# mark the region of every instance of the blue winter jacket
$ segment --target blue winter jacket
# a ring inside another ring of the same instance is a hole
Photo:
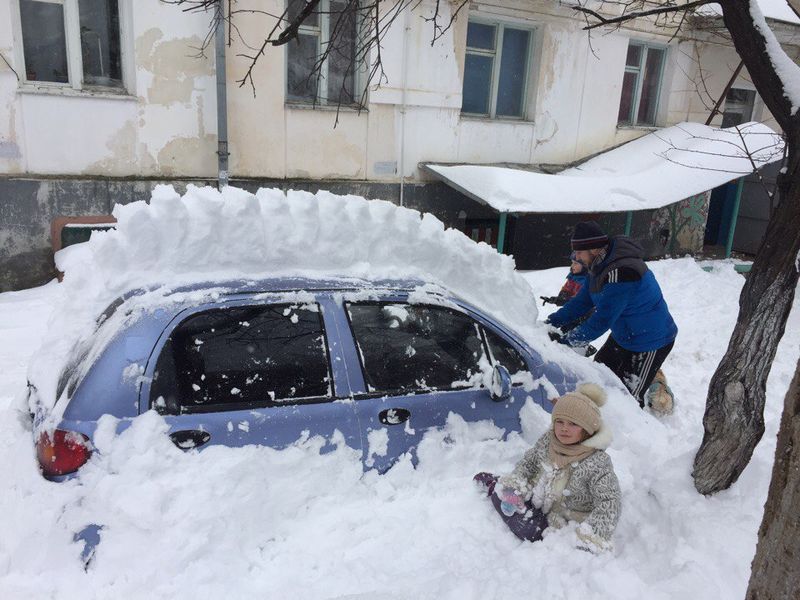
[[[670,314],[660,288],[653,274],[644,263],[642,247],[637,243],[624,235],[612,239],[607,255],[601,262],[590,269],[588,285],[584,285],[578,295],[549,317],[548,322],[559,327],[572,322],[584,315],[594,307],[595,313],[579,326],[565,334],[563,341],[572,346],[586,345],[610,329],[612,338],[622,347],[633,352],[644,352],[658,349],[675,340],[677,333],[677,327]]]

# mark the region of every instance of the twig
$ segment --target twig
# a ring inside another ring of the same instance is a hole
[[[664,15],[669,13],[684,12],[707,4],[716,3],[716,0],[697,0],[685,4],[675,5],[634,12],[624,14],[617,17],[608,18],[593,10],[579,5],[573,6],[573,10],[583,13],[596,19],[596,23],[589,24],[582,29],[588,30],[608,25],[618,24],[642,17],[657,15]]]
[[[10,63],[0,51],[0,57],[3,61],[14,74],[15,75],[18,82],[20,81],[20,76]]]

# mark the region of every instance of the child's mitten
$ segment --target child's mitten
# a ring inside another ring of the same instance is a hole
[[[524,513],[526,509],[524,500],[519,492],[515,489],[504,486],[499,486],[497,493],[498,497],[501,501],[501,510],[503,514],[509,517],[517,513]]]

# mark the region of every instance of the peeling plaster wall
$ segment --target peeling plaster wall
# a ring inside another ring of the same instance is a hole
[[[227,51],[230,166],[232,176],[249,177],[344,179],[399,182],[401,164],[405,181],[425,181],[417,165],[426,161],[528,164],[567,164],[648,133],[649,128],[618,128],[616,123],[628,38],[667,44],[671,39],[649,23],[638,23],[626,29],[588,36],[570,8],[548,0],[498,0],[472,3],[441,38],[431,47],[432,25],[423,19],[432,12],[435,0],[424,0],[414,11],[398,18],[383,43],[382,54],[387,81],[369,91],[367,110],[359,114],[346,108],[337,115],[331,108],[304,109],[285,104],[286,47],[268,47],[253,71],[253,84],[239,85],[249,63],[237,54],[253,52],[276,19],[262,14],[238,20],[240,36]],[[213,177],[216,172],[216,104],[213,47],[202,58],[196,55],[208,32],[209,14],[184,12],[155,0],[121,0],[130,10],[125,49],[133,66],[127,95],[67,95],[20,88],[13,72],[0,61],[0,174],[30,174],[129,177]],[[529,69],[525,120],[494,120],[460,116],[468,14],[533,29],[534,53]],[[670,42],[658,125],[705,120],[711,96],[719,94],[739,60],[731,47],[700,35],[697,39]],[[0,51],[15,65],[12,0],[0,1]],[[285,0],[239,0],[236,8],[280,15]],[[782,38],[792,43],[796,27],[778,26]],[[754,116],[770,117],[758,103]],[[694,90],[708,88],[704,102]],[[748,85],[745,72],[737,85]]]
[[[303,108],[285,103],[286,47],[268,48],[252,71],[253,85],[239,85],[250,63],[237,55],[252,53],[272,26],[285,0],[237,0],[237,9],[263,11],[238,22],[241,37],[227,51],[230,174],[244,186],[270,185],[314,190],[320,188],[398,201],[400,180],[405,181],[405,204],[433,212],[453,226],[463,221],[463,214],[488,219],[494,214],[440,183],[431,184],[417,166],[421,161],[565,165],[648,133],[652,128],[616,127],[628,39],[632,38],[670,45],[658,117],[661,127],[686,120],[703,122],[740,60],[731,46],[703,34],[672,40],[652,24],[640,23],[587,37],[571,9],[551,0],[474,0],[437,42],[431,46],[432,26],[422,18],[431,15],[436,0],[425,0],[395,22],[381,48],[387,81],[369,91],[367,109],[361,113],[345,108],[338,113],[334,108]],[[196,55],[208,32],[209,14],[185,12],[156,0],[119,0],[129,15],[122,40],[129,67],[127,95],[47,92],[20,85],[13,70],[0,59],[0,289],[13,289],[45,281],[52,273],[48,227],[54,215],[106,214],[114,203],[147,198],[155,182],[213,181],[217,173],[216,97],[213,47],[202,58]],[[462,117],[461,110],[467,19],[470,13],[532,29],[534,52],[529,68],[525,120],[496,120]],[[20,74],[24,72],[15,47],[13,0],[0,0],[0,52]],[[777,24],[776,32],[795,60],[800,52],[798,27]],[[753,116],[775,127],[774,121],[758,99]],[[735,85],[753,87],[744,71]],[[440,10],[449,10],[452,3],[440,3]]]
[[[232,46],[226,51],[229,148],[230,154],[229,172],[245,177],[285,177],[287,172],[286,157],[286,123],[284,104],[286,61],[284,48],[271,48],[260,58],[253,71],[253,85],[238,83],[246,74],[249,63],[237,54],[252,54],[252,49],[244,45],[241,39],[235,37]],[[261,17],[242,20],[237,24],[240,34],[249,47],[259,46],[264,34],[275,25],[275,19]],[[284,9],[284,0],[239,0],[236,7],[242,10],[262,10],[271,14],[281,14]]]
[[[17,75],[14,69],[14,54],[12,28],[12,19],[10,1],[0,2],[0,70],[0,173],[7,172],[21,172],[25,170],[23,155],[22,141],[20,134],[22,128],[20,108],[15,101],[15,92],[17,85]]]
[[[0,60],[0,174],[22,174],[98,176],[207,176],[216,174],[216,107],[213,57],[198,59],[195,55],[208,29],[208,16],[185,14],[175,7],[153,0],[120,0],[126,7],[130,18],[122,22],[123,55],[132,56],[133,72],[126,77],[126,94],[116,94],[44,90],[31,85],[19,85],[16,76]],[[0,50],[19,73],[24,73],[24,65],[19,63],[10,1],[0,2]]]

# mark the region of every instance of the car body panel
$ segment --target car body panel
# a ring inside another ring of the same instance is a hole
[[[313,294],[313,301],[319,305],[325,327],[333,395],[328,401],[280,406],[256,407],[218,412],[203,412],[164,416],[172,434],[181,431],[204,431],[210,434],[209,444],[219,444],[234,447],[255,444],[283,448],[302,438],[311,435],[323,436],[327,441],[325,448],[331,448],[338,431],[348,446],[360,450],[362,441],[352,401],[347,401],[350,395],[347,376],[340,350],[341,346],[331,314],[334,305],[327,293]],[[184,321],[191,316],[224,306],[235,307],[265,304],[286,304],[287,295],[272,293],[239,294],[224,298],[223,302],[207,302],[183,309],[162,332],[149,357],[139,393],[139,412],[151,409],[151,387],[159,356],[170,334]]]
[[[365,465],[384,473],[405,452],[411,452],[412,461],[416,463],[416,449],[426,431],[445,425],[450,413],[458,414],[468,422],[491,420],[507,433],[521,430],[519,411],[528,398],[550,411],[543,387],[528,391],[521,385],[513,385],[510,397],[499,402],[492,399],[488,388],[472,388],[389,395],[370,393],[365,382],[358,348],[344,305],[355,296],[345,293],[339,296],[340,310],[336,312],[340,340],[350,368],[350,380],[362,434],[363,459]],[[465,303],[442,299],[442,306],[460,311],[499,335],[516,349],[524,358],[530,371],[544,364],[540,356],[526,345],[519,343],[481,313]],[[375,295],[372,299],[382,303],[406,303],[410,300],[407,292],[394,291]]]
[[[324,436],[323,453],[342,443],[361,452],[365,467],[385,471],[406,451],[413,455],[426,430],[444,426],[451,412],[469,421],[491,420],[507,434],[521,429],[519,411],[529,399],[550,411],[545,385],[514,385],[508,398],[496,403],[486,387],[431,390],[392,395],[370,393],[365,383],[359,352],[344,305],[349,301],[409,302],[409,294],[424,283],[413,281],[283,278],[274,280],[197,284],[161,293],[163,300],[149,298],[137,310],[140,294],[130,293],[110,307],[96,333],[100,339],[95,343],[93,364],[67,386],[63,417],[58,427],[93,437],[99,419],[107,413],[118,419],[117,431],[123,431],[136,416],[151,409],[151,389],[158,359],[171,333],[190,316],[224,307],[313,302],[319,306],[324,332],[332,394],[329,400],[255,407],[232,406],[227,410],[171,413],[160,410],[178,447],[189,448],[218,444],[234,447],[257,444],[280,449],[308,436]],[[466,314],[484,329],[494,332],[522,356],[535,382],[544,375],[560,394],[575,383],[558,365],[545,362],[535,350],[497,321],[476,308],[427,284],[422,302],[438,305]],[[420,303],[420,295],[415,294],[412,303]],[[71,476],[51,477],[58,481]]]

